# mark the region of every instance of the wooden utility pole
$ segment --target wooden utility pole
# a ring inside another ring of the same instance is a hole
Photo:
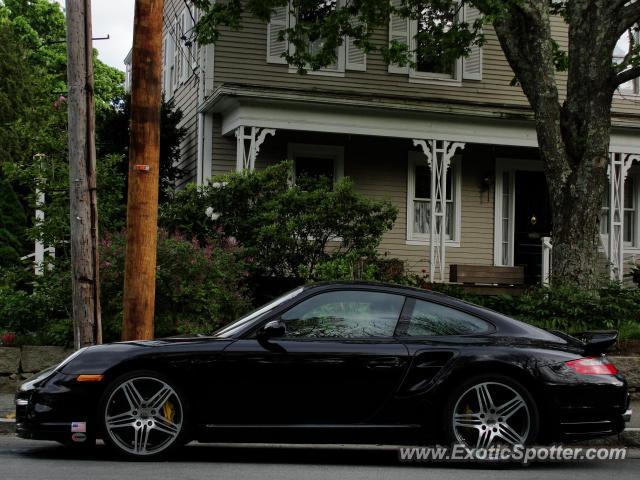
[[[127,214],[127,234],[123,304],[124,313],[122,335],[123,340],[144,339],[153,338],[155,293],[159,171],[162,44],[163,0],[136,0],[135,5],[132,63],[131,112],[131,128]]]
[[[99,293],[98,244],[96,182],[95,126],[93,88],[91,5],[90,0],[66,0],[67,29],[68,118],[70,194],[70,224],[72,271],[72,291],[74,338],[75,348],[102,342]]]

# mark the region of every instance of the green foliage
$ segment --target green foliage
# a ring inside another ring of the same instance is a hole
[[[156,337],[180,333],[208,333],[233,320],[249,309],[246,290],[242,281],[246,275],[242,262],[238,260],[236,249],[223,238],[190,241],[180,236],[170,236],[160,231],[158,246],[156,286],[155,329]],[[125,237],[121,234],[108,237],[102,242],[101,257],[101,302],[103,313],[103,326],[105,337],[112,340],[118,338],[122,322],[122,286],[124,282]]]
[[[472,24],[449,21],[457,15],[465,2],[478,6],[488,18],[494,18],[504,11],[504,2],[496,0],[485,0],[458,2],[454,0],[404,0],[394,5],[387,1],[373,0],[355,0],[341,4],[336,1],[292,0],[292,12],[296,17],[295,24],[281,33],[281,40],[286,38],[294,48],[285,50],[283,57],[301,73],[322,68],[336,61],[336,49],[347,36],[353,38],[357,46],[367,52],[379,50],[387,62],[403,65],[414,63],[413,54],[431,56],[435,53],[446,60],[468,55],[472,45],[481,45],[484,41],[481,26],[486,19],[482,18]],[[268,21],[274,8],[287,5],[289,0],[232,0],[212,3],[207,0],[195,0],[194,4],[203,12],[195,28],[197,40],[202,44],[215,43],[224,28],[240,30],[242,26],[242,16],[246,11],[261,20]],[[424,26],[415,50],[410,50],[408,45],[398,42],[380,44],[374,40],[374,31],[387,28],[390,14],[417,20]],[[311,44],[321,44],[321,48],[310,48]]]
[[[518,296],[501,295],[495,296],[481,296],[465,294],[460,286],[445,284],[432,284],[431,288],[467,301],[487,307],[504,314],[546,329],[563,331],[573,333],[586,330],[607,329],[619,329],[622,338],[628,337],[640,338],[640,288],[625,288],[618,284],[613,283],[600,288],[595,292],[568,286],[559,286],[551,288],[541,287],[532,288]]]
[[[18,264],[20,258],[25,252],[24,244],[26,231],[26,217],[22,206],[17,196],[13,190],[9,182],[0,178],[0,268]]]
[[[169,191],[175,187],[176,183],[185,176],[186,172],[177,166],[180,159],[180,146],[187,131],[185,127],[178,127],[184,116],[182,110],[176,107],[173,98],[168,101],[163,100],[161,106],[161,130],[159,196],[159,202],[164,203],[170,196]],[[130,117],[130,94],[115,98],[113,103],[114,108],[97,113],[97,149],[99,157],[114,154],[122,157],[120,168],[121,173],[126,177],[128,170],[129,133]],[[122,197],[126,198],[127,185],[125,181],[123,188]]]
[[[317,265],[315,273],[314,281],[352,280],[366,280],[370,281],[377,280],[379,272],[375,263],[371,258],[364,258],[357,255],[358,252],[351,252],[347,254],[321,262]]]
[[[66,35],[65,18],[59,4],[45,0],[6,0],[0,3],[0,106],[0,167],[20,195],[21,202],[28,207],[30,216],[36,208],[36,187],[45,194],[44,223],[32,226],[27,233],[31,239],[39,238],[63,255],[68,254],[69,211],[68,198],[69,185],[67,149],[66,72]],[[123,73],[102,63],[94,50],[94,69],[96,110],[98,120],[116,107],[116,102],[123,94]],[[98,159],[98,169],[102,168]]]
[[[126,225],[126,201],[125,194],[126,176],[122,171],[122,164],[127,161],[121,155],[113,154],[109,154],[97,160],[97,188],[99,229],[101,233],[118,232],[122,230]]]
[[[245,281],[246,273],[243,263],[237,259],[237,251],[222,238],[205,242],[190,241],[178,236],[169,236],[162,232],[159,237],[156,295],[156,337],[184,333],[208,333],[233,320],[250,308]],[[45,274],[39,278],[29,271],[17,268],[0,270],[0,330],[18,333],[18,343],[72,345],[73,335],[71,319],[71,282],[69,261],[57,258],[51,269],[45,269]],[[122,298],[125,246],[125,239],[123,233],[105,237],[101,243],[101,300],[104,341],[119,340],[122,322]]]
[[[62,345],[71,344],[73,340],[71,324],[70,300],[71,296],[70,277],[70,268],[68,262],[60,259],[53,270],[45,270],[45,276],[35,276],[31,270],[27,270],[17,267],[0,271],[0,330],[18,333],[19,343],[46,344],[58,344]],[[69,336],[62,341],[60,337],[61,324],[67,324]]]
[[[344,179],[332,185],[327,181],[314,181],[299,179],[295,186],[290,183],[291,163],[284,162],[258,171],[234,173],[218,178],[211,185],[204,187],[191,186],[175,193],[174,198],[161,209],[161,224],[171,231],[178,231],[190,237],[201,238],[224,234],[236,239],[243,248],[243,254],[254,274],[266,276],[316,278],[316,268],[320,263],[347,255],[353,258],[372,255],[382,236],[393,225],[397,212],[390,203],[371,200],[356,193],[350,180]]]
[[[631,266],[631,276],[632,280],[636,285],[640,287],[640,264],[635,264]]]

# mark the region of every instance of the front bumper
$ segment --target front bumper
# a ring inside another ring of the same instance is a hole
[[[86,428],[85,435],[96,437],[96,414],[102,386],[93,384],[81,384],[76,381],[76,376],[66,375],[55,371],[52,376],[27,390],[18,390],[15,397],[16,411],[16,435],[20,438],[65,441],[72,439],[73,432],[72,424],[84,424]]]

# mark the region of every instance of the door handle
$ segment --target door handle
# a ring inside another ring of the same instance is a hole
[[[367,363],[367,368],[376,369],[387,369],[396,368],[401,365],[401,360],[396,357],[391,357],[389,358],[382,358],[371,360]]]

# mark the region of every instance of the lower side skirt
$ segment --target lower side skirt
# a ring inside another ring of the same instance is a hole
[[[393,443],[397,442],[410,444],[427,443],[436,436],[420,425],[225,425],[217,425],[207,424],[198,429],[197,440],[203,442],[257,442],[310,443],[355,443],[374,444]]]

